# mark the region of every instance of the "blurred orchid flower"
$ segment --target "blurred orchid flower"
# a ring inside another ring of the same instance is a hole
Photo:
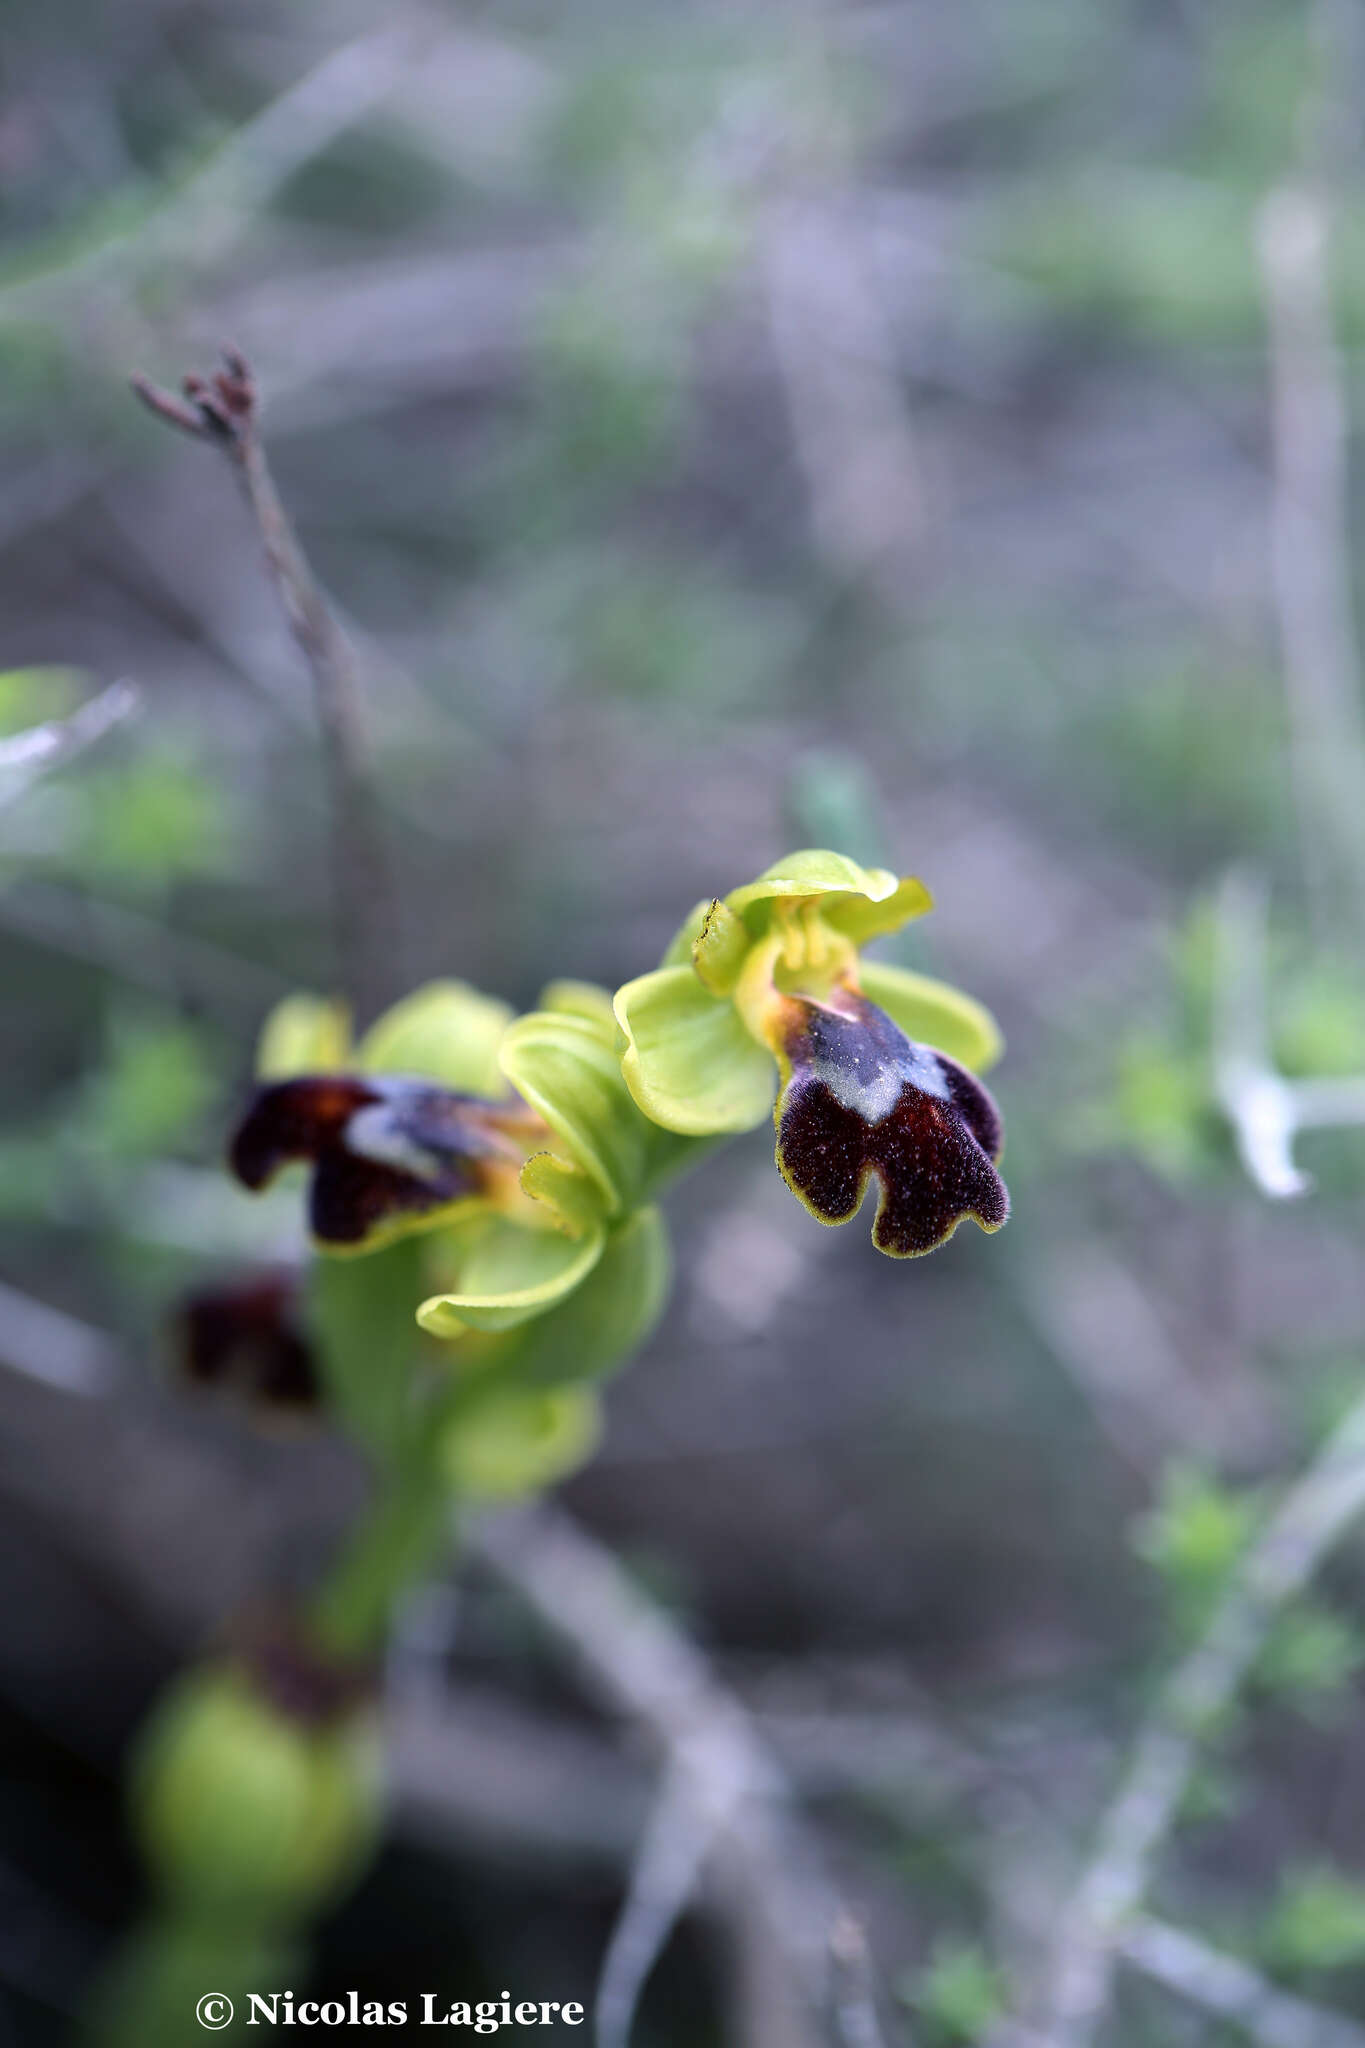
[[[523,1389],[543,1421],[544,1389],[608,1372],[644,1339],[662,1307],[668,1276],[667,1239],[650,1193],[694,1146],[661,1131],[638,1112],[621,1077],[610,997],[589,984],[560,981],[545,991],[540,1009],[523,1017],[461,982],[444,980],[414,992],[352,1045],[344,1010],[310,996],[293,996],[273,1013],[263,1032],[259,1063],[265,1078],[237,1129],[229,1154],[236,1175],[250,1188],[261,1188],[289,1160],[310,1165],[310,1224],[321,1252],[366,1254],[414,1233],[422,1238],[414,1308],[419,1326],[433,1337],[461,1339],[469,1366],[496,1364],[500,1384]],[[330,1294],[348,1294],[334,1259],[327,1258],[318,1281]]]

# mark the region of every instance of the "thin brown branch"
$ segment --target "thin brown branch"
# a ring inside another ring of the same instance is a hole
[[[157,418],[227,454],[257,528],[269,569],[293,637],[310,667],[331,795],[336,929],[341,978],[359,1021],[371,1017],[390,991],[388,965],[394,926],[394,895],[366,766],[358,666],[353,649],[314,576],[275,487],[261,438],[259,395],[246,358],[229,349],[213,378],[185,377],[180,397],[139,376],[132,379],[133,391]]]

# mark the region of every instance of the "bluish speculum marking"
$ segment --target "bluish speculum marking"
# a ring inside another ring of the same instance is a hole
[[[850,991],[836,990],[827,1005],[807,1003],[802,1039],[802,1061],[812,1077],[822,1081],[839,1102],[874,1128],[894,1111],[905,1084],[945,1101],[949,1091],[938,1054],[909,1040],[888,1016]]]

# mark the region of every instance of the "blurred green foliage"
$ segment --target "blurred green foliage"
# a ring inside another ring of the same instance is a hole
[[[218,1060],[203,1031],[184,1020],[120,1008],[111,1013],[103,1056],[79,1081],[69,1120],[87,1146],[121,1157],[150,1156],[198,1146],[206,1132],[208,1110],[221,1101],[222,1083]]]
[[[926,2040],[951,2048],[951,2044],[971,2043],[984,2039],[1004,2008],[1004,1987],[997,1971],[978,1943],[939,1938],[923,1971],[907,1980],[900,1994],[915,2010],[925,2030]]]
[[[1365,1883],[1324,1862],[1284,1873],[1278,1896],[1262,1930],[1260,1947],[1267,1961],[1278,1970],[1291,1973],[1333,1970],[1365,1963]]]
[[[1353,1703],[1352,1684],[1365,1661],[1365,1637],[1358,1623],[1307,1597],[1278,1620],[1259,1658],[1255,1676],[1262,1689],[1293,1704],[1309,1719],[1327,1726],[1339,1725]]]
[[[1254,1493],[1234,1491],[1197,1465],[1181,1460],[1166,1466],[1156,1502],[1135,1521],[1132,1534],[1134,1548],[1161,1576],[1178,1632],[1187,1635],[1195,1634],[1207,1620],[1231,1570],[1248,1543],[1261,1514],[1262,1504]]]

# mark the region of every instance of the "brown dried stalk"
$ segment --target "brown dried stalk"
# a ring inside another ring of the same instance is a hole
[[[222,368],[208,380],[192,375],[183,379],[181,398],[136,375],[131,381],[134,392],[158,418],[227,455],[256,524],[289,627],[310,668],[331,796],[336,931],[340,973],[358,1022],[372,1018],[389,992],[388,964],[394,927],[394,893],[366,767],[358,665],[355,653],[314,576],[275,487],[261,438],[259,397],[253,373],[241,353],[225,349]]]

